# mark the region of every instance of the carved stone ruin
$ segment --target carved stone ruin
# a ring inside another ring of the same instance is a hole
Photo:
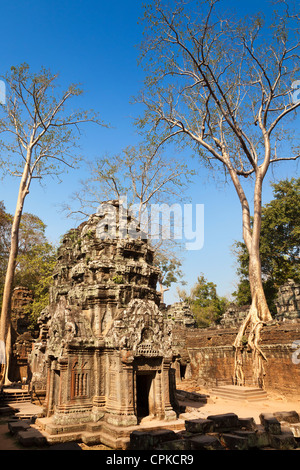
[[[196,321],[194,316],[186,302],[177,302],[168,306],[166,309],[166,314],[175,324],[175,325],[179,327],[196,328]]]
[[[9,371],[9,380],[15,383],[20,383],[25,386],[29,382],[31,375],[28,359],[28,355],[31,351],[35,340],[34,335],[28,329],[30,322],[30,310],[27,308],[31,303],[33,299],[31,290],[25,287],[17,286],[13,292],[11,306],[11,324],[12,328],[11,332],[12,344],[12,353]]]
[[[48,435],[79,431],[91,433],[94,443],[98,441],[115,448],[125,445],[127,428],[137,425],[147,418],[170,422],[176,418],[175,383],[172,365],[173,358],[171,325],[159,309],[160,297],[156,290],[158,270],[153,264],[153,251],[146,240],[140,238],[132,239],[119,236],[118,202],[112,201],[105,205],[103,213],[93,215],[76,229],[71,230],[64,238],[58,252],[58,260],[54,275],[54,283],[51,289],[49,309],[44,311],[40,319],[41,333],[31,356],[33,377],[32,386],[38,388],[46,387],[45,418],[39,419],[39,424]],[[99,238],[98,233],[99,223],[104,227],[112,210],[116,211],[117,230],[113,238],[108,230],[107,237]]]
[[[235,328],[241,325],[245,318],[248,313],[250,306],[238,306],[233,303],[231,303],[228,307],[226,311],[223,315],[220,321],[220,326],[224,328]]]
[[[29,311],[25,309],[32,302],[33,298],[32,292],[30,289],[20,286],[14,288],[12,297],[11,306],[11,312],[12,326],[16,336],[27,332],[29,324]]]
[[[284,285],[279,288],[279,290],[276,303],[277,313],[275,317],[277,321],[285,321],[300,322],[300,284],[296,284],[294,280],[289,279]]]

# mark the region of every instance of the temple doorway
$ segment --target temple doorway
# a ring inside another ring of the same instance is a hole
[[[138,420],[150,415],[154,414],[154,399],[153,380],[155,376],[155,372],[151,371],[144,371],[140,372],[137,372],[136,377],[136,413]]]

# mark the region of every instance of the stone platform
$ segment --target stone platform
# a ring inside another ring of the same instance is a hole
[[[30,419],[30,418],[42,416],[43,410],[41,406],[36,405],[31,402],[31,397],[29,392],[21,388],[17,388],[12,386],[13,387],[4,387],[1,397],[0,404],[0,414],[4,415],[9,414],[14,414],[15,417],[19,419]]]
[[[181,431],[185,429],[185,420],[179,419],[172,421],[150,420],[146,420],[138,425],[130,426],[115,426],[102,421],[95,423],[87,423],[80,425],[67,425],[61,428],[59,433],[57,433],[57,427],[52,424],[51,418],[38,418],[33,426],[45,439],[50,445],[73,441],[78,442],[82,442],[89,445],[103,444],[111,448],[126,450],[130,443],[130,435],[135,431],[144,432],[169,430],[176,431]]]
[[[253,402],[254,401],[261,401],[267,399],[267,395],[266,391],[260,388],[256,387],[252,387],[232,385],[222,385],[224,386],[219,386],[212,389],[211,393],[219,397],[232,400],[244,400]]]

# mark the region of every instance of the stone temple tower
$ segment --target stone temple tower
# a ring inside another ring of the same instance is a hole
[[[49,307],[41,318],[44,343],[43,347],[46,376],[45,418],[39,419],[39,423],[48,435],[82,432],[82,440],[87,435],[92,436],[93,442],[101,442],[115,448],[122,447],[128,436],[125,430],[142,422],[144,418],[165,421],[175,420],[173,370],[171,366],[173,357],[171,327],[159,309],[160,296],[156,289],[159,270],[153,265],[153,251],[148,242],[140,237],[129,238],[124,236],[124,216],[120,217],[121,206],[115,200],[102,205],[102,211],[93,215],[85,222],[65,235],[59,249]],[[125,221],[131,223],[131,218],[126,216]]]

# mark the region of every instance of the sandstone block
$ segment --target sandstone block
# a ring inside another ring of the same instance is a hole
[[[217,437],[208,435],[199,435],[193,437],[189,439],[191,446],[191,450],[223,450],[223,447],[221,443]]]
[[[214,423],[212,420],[206,419],[195,419],[193,420],[186,420],[185,423],[185,427],[187,432],[203,434],[206,433],[213,432]]]
[[[207,419],[213,421],[214,425],[214,431],[217,432],[222,432],[231,431],[231,430],[239,427],[239,419],[237,415],[233,413],[228,413],[226,414],[212,415],[207,417]]]
[[[238,418],[239,426],[241,429],[250,430],[255,430],[256,428],[256,424],[254,420],[255,419],[251,417],[249,418]]]
[[[274,417],[278,419],[278,421],[282,421],[290,423],[298,423],[300,422],[299,415],[296,411],[280,411],[282,412],[277,412],[273,413]]]
[[[261,423],[264,426],[266,431],[272,434],[277,435],[281,434],[281,426],[279,421],[278,420],[273,414],[269,413],[263,413],[259,415]]]
[[[157,446],[167,441],[176,440],[176,433],[171,430],[165,430],[161,430],[151,431],[139,431],[137,430],[132,432],[130,436],[130,445],[131,449],[136,450],[147,450],[152,449]]]
[[[191,449],[191,442],[187,439],[175,439],[177,440],[169,441],[165,442],[156,447],[157,450],[162,450],[181,451],[186,451]]]
[[[229,434],[223,433],[220,439],[223,445],[224,445],[230,450],[248,450],[249,446],[248,445],[248,441],[247,437],[243,437],[235,434]]]
[[[247,444],[249,448],[253,448],[257,447],[257,434],[255,431],[251,430],[238,430],[234,432],[235,435],[246,438],[247,440]]]
[[[14,435],[18,433],[20,431],[26,431],[30,426],[28,423],[20,420],[13,422],[8,422],[8,428],[11,434]]]
[[[300,423],[288,423],[287,426],[282,426],[282,432],[284,432],[288,426],[289,431],[292,432],[293,436],[296,438],[300,438]]]
[[[256,432],[257,444],[257,448],[263,448],[269,446],[269,435],[266,431],[264,427],[262,425],[258,425],[257,428]]]
[[[130,436],[130,448],[133,450],[148,450],[152,448],[153,448],[153,441],[152,434],[148,432],[142,431],[133,431]]]
[[[17,437],[19,442],[25,447],[35,447],[35,446],[39,447],[47,445],[47,439],[37,430],[32,428],[26,429],[28,430],[18,432]]]
[[[291,433],[283,433],[279,435],[277,434],[270,434],[269,439],[270,437],[270,445],[276,449],[279,450],[291,450],[297,447],[297,445],[296,441],[294,437]]]

